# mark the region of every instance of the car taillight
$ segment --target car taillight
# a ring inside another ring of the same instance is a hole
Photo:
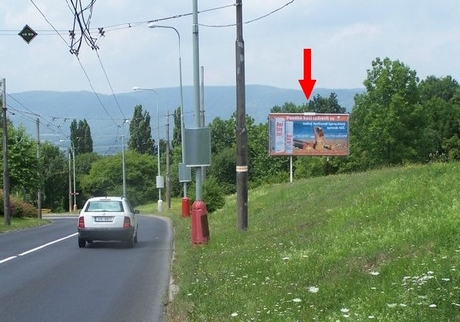
[[[125,216],[124,219],[123,228],[129,228],[131,227],[130,218],[130,217]]]
[[[85,224],[84,217],[79,217],[78,224],[78,228],[85,228]]]

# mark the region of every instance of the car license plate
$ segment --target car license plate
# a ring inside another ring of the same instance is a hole
[[[111,222],[113,221],[113,217],[111,216],[98,216],[96,217],[95,218],[95,222]]]

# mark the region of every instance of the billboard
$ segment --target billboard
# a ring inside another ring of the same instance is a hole
[[[269,116],[269,152],[271,156],[283,156],[287,155],[296,156],[347,156],[349,153],[349,114],[309,113],[271,113]]]

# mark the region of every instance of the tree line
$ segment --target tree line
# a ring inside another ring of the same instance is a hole
[[[432,75],[420,81],[416,72],[399,60],[375,58],[364,82],[365,92],[355,95],[353,108],[350,112],[349,127],[350,154],[346,157],[293,157],[293,172],[295,180],[331,174],[364,171],[381,167],[438,162],[451,162],[460,160],[460,88],[458,82],[450,76],[436,77]],[[63,212],[69,206],[68,189],[69,180],[68,173],[69,153],[75,153],[78,200],[79,208],[91,195],[122,195],[122,153],[106,156],[93,153],[90,128],[87,122],[74,120],[70,127],[70,140],[72,149],[66,154],[50,142],[40,144],[40,157],[37,161],[36,143],[21,126],[15,128],[11,123],[8,135],[11,192],[33,202],[39,186],[43,194],[43,207]],[[166,158],[170,159],[169,176],[171,197],[180,197],[183,193],[183,187],[179,180],[178,164],[182,162],[180,107],[173,112],[173,131],[171,141],[156,142],[152,138],[149,113],[139,105],[134,108],[133,116],[129,122],[129,136],[125,157],[127,194],[135,205],[157,201],[155,178],[158,172],[156,155],[160,152],[162,174],[166,174]],[[234,113],[228,120],[216,118],[210,122],[212,162],[210,167],[206,169],[203,198],[211,207],[211,211],[222,205],[224,195],[236,193],[236,117]],[[246,118],[246,128],[248,135],[249,187],[288,181],[289,175],[289,156],[270,157],[268,149],[269,139],[268,121],[257,124],[249,114]],[[335,92],[328,97],[316,96],[301,106],[288,102],[281,106],[272,107],[270,113],[346,113],[346,109],[339,104]],[[192,201],[194,193],[194,183],[190,182],[187,191]]]

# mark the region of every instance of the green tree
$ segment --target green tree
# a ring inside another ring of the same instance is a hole
[[[8,125],[8,155],[9,171],[10,193],[20,194],[26,200],[31,198],[36,195],[38,188],[38,171],[37,148],[36,142],[26,131],[25,127],[21,126],[15,128],[10,122]],[[0,161],[3,162],[3,153],[0,157]],[[0,132],[3,136],[3,128]],[[3,183],[3,177],[1,179]]]
[[[438,78],[434,76],[428,76],[426,79],[421,81],[419,85],[420,93],[420,99],[422,103],[434,98],[439,98],[446,102],[450,102],[454,97],[460,86],[458,82],[450,76]]]
[[[85,153],[89,153],[93,152],[93,140],[92,140],[90,127],[86,120],[86,119],[78,121],[75,118],[70,125],[70,139],[72,146],[75,150],[75,154],[77,155]]]
[[[457,142],[460,134],[460,100],[458,100],[460,93],[460,87],[457,81],[449,76],[441,78],[437,78],[430,75],[427,79],[422,81],[419,86],[422,107],[426,126],[422,137],[423,141],[420,147],[424,149],[423,153],[428,161],[430,155],[440,156],[450,154],[448,155],[457,154],[454,152],[450,152],[450,148],[454,148],[453,142]],[[449,157],[450,161],[456,158]]]
[[[314,97],[308,102],[308,111],[319,113],[345,113],[347,109],[343,107],[339,104],[336,93],[331,93],[329,97],[325,98],[318,94]]]
[[[254,124],[254,119],[247,119],[248,141],[248,150],[249,168],[248,177],[250,182],[250,186],[254,187],[264,183],[286,181],[289,176],[289,157],[279,156],[274,157],[269,155],[269,135],[268,122],[261,124]]]
[[[172,148],[179,147],[180,147],[182,142],[181,131],[181,118],[180,107],[179,107],[174,111],[173,116],[173,133],[171,143]]]
[[[58,211],[68,209],[69,181],[69,176],[71,169],[62,151],[60,151],[59,147],[47,141],[42,143],[40,149],[40,178],[42,182],[42,186],[41,190],[43,195],[42,204],[43,208],[49,208],[54,211]]]
[[[151,202],[157,198],[155,191],[155,178],[157,171],[156,160],[147,154],[141,154],[133,150],[125,152],[126,185],[128,198],[136,205]],[[94,162],[91,167],[89,174],[82,176],[81,181],[82,192],[86,196],[114,195],[121,196],[123,191],[122,158],[121,154],[101,158]]]
[[[128,149],[135,151],[141,154],[153,154],[153,149],[155,142],[152,138],[151,134],[152,130],[150,124],[150,115],[148,111],[143,111],[142,105],[135,105],[133,116],[130,122],[129,129],[130,135],[128,143]]]
[[[224,120],[218,117],[213,120],[209,125],[211,133],[211,151],[212,155],[216,154],[223,150],[227,148],[236,148],[236,118],[234,112],[230,119]]]
[[[81,209],[83,206],[87,198],[91,197],[91,195],[86,194],[82,189],[81,185],[81,181],[84,176],[89,174],[92,166],[94,163],[103,157],[96,153],[92,152],[90,153],[85,153],[76,155],[75,165],[76,181],[76,190],[79,194],[76,199],[78,208]]]
[[[309,111],[308,104],[304,104],[299,106],[291,102],[287,102],[282,105],[284,106],[279,106],[277,105],[271,108],[270,113],[300,113],[307,112]]]
[[[419,103],[418,88],[418,79],[415,72],[399,61],[391,61],[388,57],[383,60],[378,58],[372,62],[372,69],[367,71],[367,77],[364,83],[367,92],[355,96],[355,105],[350,117],[350,137],[352,152],[352,162],[355,162],[355,167],[362,166],[366,168],[379,166],[400,164],[406,161],[417,161],[419,156],[417,145],[423,131],[423,119]]]

